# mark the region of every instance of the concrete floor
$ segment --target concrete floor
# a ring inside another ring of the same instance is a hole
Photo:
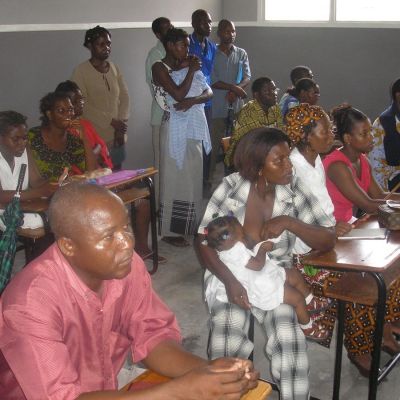
[[[153,277],[153,284],[156,291],[175,313],[181,327],[185,346],[189,350],[200,356],[206,357],[206,348],[208,335],[207,322],[207,308],[203,301],[202,288],[202,270],[196,259],[193,247],[178,249],[160,241],[160,253],[168,259],[167,264],[161,265],[158,271]],[[330,350],[312,342],[308,342],[308,351],[310,362],[311,395],[322,400],[330,399],[332,395],[335,344],[333,341]],[[350,364],[344,351],[342,367],[341,399],[364,400],[368,398],[368,380],[360,375],[355,367]],[[400,365],[397,365],[386,380],[379,386],[377,399],[385,400],[400,399]],[[270,379],[269,363],[263,353],[264,337],[262,332],[256,325],[255,334],[255,366],[260,371],[263,378]],[[382,353],[382,365],[390,359],[386,353]],[[271,399],[275,400],[279,398],[277,392],[273,392]]]
[[[159,266],[159,269],[152,279],[155,290],[168,305],[176,315],[180,325],[184,339],[184,345],[187,349],[200,356],[206,357],[206,348],[208,336],[207,322],[208,316],[206,305],[203,300],[202,285],[203,272],[197,260],[193,247],[183,248],[176,248],[159,240],[159,253],[168,259],[168,263]],[[321,346],[312,342],[308,342],[308,351],[310,363],[310,373],[311,395],[322,400],[330,399],[332,395],[335,346],[334,340],[330,349]],[[368,398],[368,380],[360,375],[355,367],[348,362],[345,349],[343,353],[341,391],[340,399],[347,400],[364,400]],[[400,400],[400,365],[397,365],[391,373],[379,387],[377,398],[381,400]],[[261,377],[270,380],[269,362],[263,354],[264,338],[262,331],[255,325],[255,344],[254,359],[255,367],[261,372]],[[15,270],[19,270],[24,263],[21,251],[17,255]],[[382,353],[381,362],[383,366],[390,358],[386,353]],[[222,176],[222,164],[218,164],[217,179]],[[276,391],[269,398],[275,400],[280,399]],[[146,261],[150,268],[151,263]]]

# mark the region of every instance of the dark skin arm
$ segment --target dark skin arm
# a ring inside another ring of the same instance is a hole
[[[168,340],[158,344],[144,361],[146,366],[157,372],[165,371],[167,376],[177,376],[177,378],[163,384],[135,392],[123,392],[109,391],[86,393],[78,397],[79,400],[95,400],[99,399],[110,400],[122,399],[153,400],[194,400],[201,399],[210,400],[214,399],[239,400],[242,395],[256,386],[259,373],[253,370],[252,363],[247,360],[231,359],[225,358],[212,361],[207,361],[185,351],[179,344]]]
[[[196,238],[194,243],[200,263],[203,267],[208,269],[212,273],[222,282],[224,283],[229,302],[233,303],[244,309],[250,309],[251,305],[248,299],[246,290],[243,286],[235,277],[229,269],[219,258],[217,252],[213,249],[206,245],[202,244],[205,238],[205,235],[199,234]]]
[[[216,89],[225,90],[232,92],[236,96],[240,98],[245,98],[247,97],[247,93],[244,89],[249,85],[250,81],[249,77],[244,77],[242,81],[238,84],[230,84],[222,81],[218,81],[213,84],[212,88]]]
[[[251,257],[251,258],[245,267],[249,269],[258,271],[262,270],[265,264],[265,261],[267,252],[270,252],[273,248],[273,243],[268,241],[261,244],[255,257]]]
[[[153,64],[152,68],[152,72],[153,80],[156,85],[161,86],[178,102],[182,102],[190,89],[195,71],[200,70],[200,63],[197,57],[192,56],[189,60],[189,69],[187,75],[183,81],[180,85],[176,85],[172,79],[166,67],[160,62]]]
[[[316,225],[307,224],[297,219],[287,216],[278,216],[265,222],[261,234],[262,239],[266,240],[270,238],[275,238],[282,234],[283,230],[288,230],[301,239],[305,243],[313,249],[323,251],[327,251],[333,248],[335,244],[336,236],[335,230],[333,228],[329,228]]]
[[[186,111],[196,104],[201,104],[206,102],[213,97],[213,93],[210,88],[203,91],[203,93],[199,96],[195,97],[191,97],[183,99],[182,101],[175,104],[174,103],[174,108],[178,111]]]
[[[364,191],[358,184],[348,166],[341,162],[335,162],[330,165],[327,171],[327,174],[329,178],[337,187],[342,194],[357,207],[369,213],[373,213],[377,212],[379,205],[385,202],[384,198],[387,193],[384,193],[371,174],[371,182],[367,192]],[[400,200],[400,194],[393,194],[391,197],[396,200]]]

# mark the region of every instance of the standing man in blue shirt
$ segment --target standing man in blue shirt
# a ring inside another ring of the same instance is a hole
[[[244,104],[244,100],[247,96],[245,89],[250,84],[251,74],[247,52],[243,49],[235,46],[236,32],[234,22],[224,19],[219,22],[217,33],[220,41],[217,47],[211,79],[212,86],[214,93],[212,101],[212,122],[211,135],[212,149],[210,165],[210,181],[215,170],[218,153],[222,137],[231,135],[228,124],[233,125],[233,118],[240,110]],[[228,112],[230,120],[232,121],[228,121]]]
[[[190,39],[189,54],[197,56],[201,60],[202,66],[201,70],[206,78],[208,85],[211,86],[211,76],[216,50],[216,45],[208,38],[211,32],[211,28],[212,20],[210,15],[206,10],[198,9],[192,13],[192,25],[194,32],[189,37]],[[209,192],[211,186],[209,179],[210,156],[205,154],[204,149],[203,150],[203,186],[205,193]],[[211,132],[211,120],[212,116],[211,111],[211,100],[205,103],[205,113],[209,129]]]

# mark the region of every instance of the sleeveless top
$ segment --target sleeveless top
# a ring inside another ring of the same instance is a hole
[[[167,111],[169,111],[169,107],[167,101],[167,96],[168,94],[165,89],[161,86],[156,85],[153,80],[151,82],[153,90],[155,100],[162,110]],[[172,68],[167,65],[167,64],[160,60],[157,60],[153,65],[156,63],[161,63],[166,67],[169,74],[173,73],[172,72]]]
[[[326,185],[334,206],[334,214],[336,221],[342,221],[346,222],[350,221],[353,215],[353,203],[343,195],[334,183],[328,178],[328,169],[331,164],[337,162],[341,162],[349,167],[356,182],[365,192],[367,192],[371,182],[371,176],[369,164],[365,155],[363,154],[360,155],[360,161],[361,177],[359,178],[356,171],[351,162],[340,150],[335,150],[322,161],[326,172]]]

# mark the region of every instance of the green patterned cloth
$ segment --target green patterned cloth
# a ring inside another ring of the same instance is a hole
[[[47,147],[43,140],[40,127],[34,127],[28,133],[28,140],[31,151],[36,164],[42,177],[51,181],[56,182],[67,166],[71,174],[81,174],[85,172],[86,168],[85,151],[83,143],[78,137],[68,133],[67,138],[66,148],[64,152],[57,152]]]

